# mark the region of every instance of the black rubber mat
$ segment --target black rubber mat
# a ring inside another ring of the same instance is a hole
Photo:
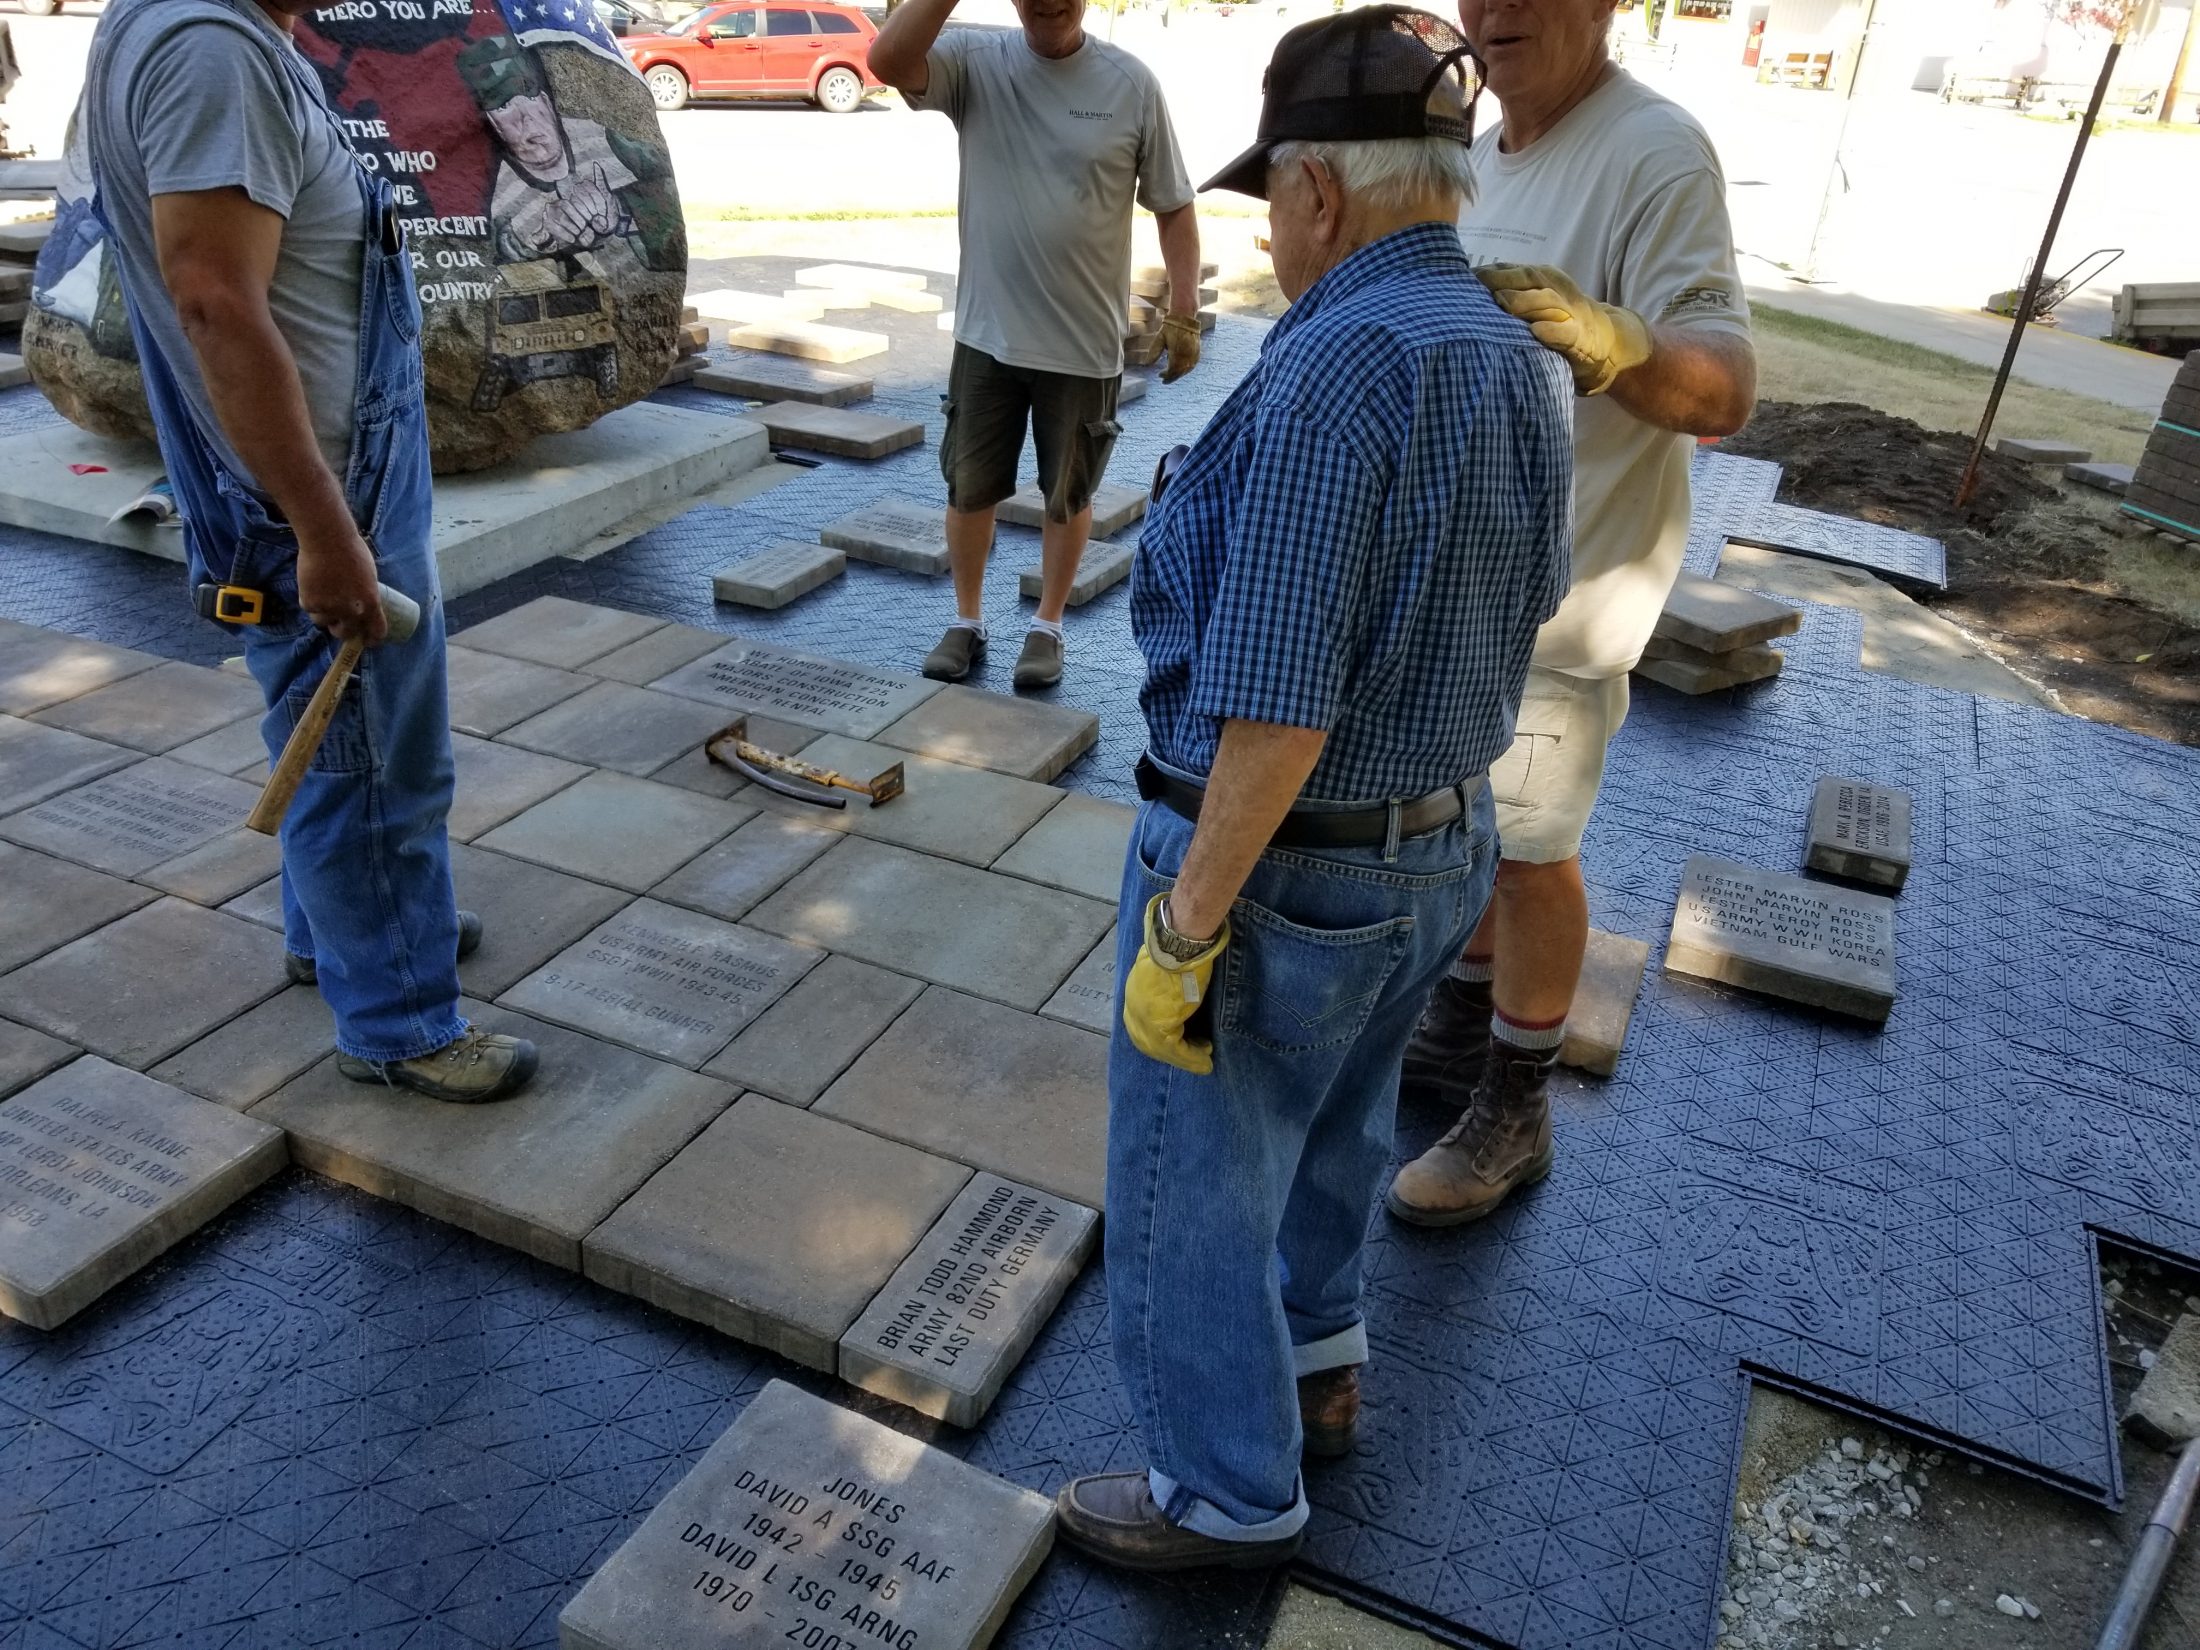
[[[2200,855],[2192,837],[2200,754],[2076,720],[1861,673],[1854,614],[1812,607],[1776,681],[1698,699],[1639,684],[1586,852],[1598,925],[1662,943],[1684,859],[1699,851],[1795,870],[1812,786],[1826,772],[1902,785],[1914,798],[1914,868],[1898,906],[1900,998],[1884,1030],[1651,974],[1615,1081],[1562,1084],[1558,1167],[1547,1182],[1479,1227],[1439,1234],[1374,1224],[1369,1433],[1355,1458],[1309,1475],[1317,1510],[1304,1573],[1454,1642],[1624,1650],[1709,1643],[1739,1425],[1751,1379],[1770,1379],[2103,1502],[2120,1488],[2092,1249],[2096,1234],[2200,1261]],[[772,1360],[430,1223],[301,1178],[262,1198],[55,1337],[0,1333],[0,1650],[151,1644],[549,1645],[556,1606],[773,1369]],[[884,664],[908,664],[945,611],[942,584],[863,567],[778,616],[711,611],[705,574],[749,544],[797,535],[883,491],[938,496],[925,454],[872,466],[830,465],[734,511],[698,510],[591,563],[556,563],[454,604],[457,625],[549,590]],[[1088,1273],[974,1439],[947,1441],[983,1466],[1038,1488],[1141,1459],[1108,1356],[1104,1279]],[[1137,1583],[1097,1574],[1064,1554],[1049,1562],[1010,1631],[1017,1647],[1255,1643],[1271,1602],[1248,1582]],[[1,532],[0,609],[139,646],[175,576],[125,555]],[[1103,742],[1068,782],[1123,795],[1138,673],[1118,591],[1073,615],[1067,700],[1102,712]],[[1194,430],[1261,336],[1228,320],[1212,342],[1216,374],[1130,408],[1118,476]],[[1013,624],[1014,537],[1004,532],[992,611]],[[1449,1119],[1405,1116],[1400,1149],[1418,1151]],[[1731,472],[1734,503],[1762,497],[1762,477]]]

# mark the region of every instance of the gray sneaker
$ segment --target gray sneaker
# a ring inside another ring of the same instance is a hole
[[[966,625],[958,624],[950,627],[922,664],[922,675],[929,679],[947,682],[958,682],[964,679],[982,656],[985,648],[984,638]]]
[[[1013,686],[1018,692],[1049,688],[1058,684],[1062,676],[1064,649],[1062,639],[1048,632],[1035,629],[1028,633],[1013,671]]]
[[[537,1069],[538,1051],[530,1041],[471,1028],[452,1043],[432,1053],[409,1060],[381,1063],[339,1054],[337,1064],[342,1075],[354,1081],[407,1088],[433,1099],[460,1104],[486,1103],[506,1098],[522,1089]]]

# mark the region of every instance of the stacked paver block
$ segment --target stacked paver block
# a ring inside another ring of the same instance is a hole
[[[2132,517],[2167,532],[2200,544],[2200,349],[2188,355],[2171,387],[2120,508]]]
[[[1634,673],[1688,695],[1709,693],[1778,675],[1785,657],[1767,644],[1774,637],[1795,633],[1801,625],[1801,610],[1731,584],[1681,573]]]

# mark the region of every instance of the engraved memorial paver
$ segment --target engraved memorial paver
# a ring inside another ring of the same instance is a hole
[[[1730,984],[1879,1022],[1889,1017],[1895,994],[1895,903],[1889,898],[1706,856],[1688,860],[1667,948],[1667,971]]]
[[[258,798],[256,786],[160,756],[117,771],[0,820],[0,836],[118,876],[133,877],[200,847],[241,824]]]
[[[0,812],[16,812],[140,759],[137,752],[64,730],[8,716],[0,716]]]
[[[703,744],[725,724],[714,708],[690,699],[614,681],[600,681],[582,693],[503,732],[500,741],[564,759],[641,778]]]
[[[521,1093],[487,1107],[442,1104],[401,1088],[353,1083],[326,1060],[255,1106],[252,1115],[289,1131],[295,1160],[315,1171],[568,1269],[579,1270],[581,1240],[735,1099],[738,1092],[720,1081],[529,1017],[466,999],[460,1010],[487,1031],[528,1037],[540,1047],[541,1068]]]
[[[662,627],[666,621],[556,596],[542,596],[450,637],[454,645],[571,670],[624,646]]]
[[[823,953],[677,907],[639,899],[505,994],[502,1003],[680,1064],[700,1067],[823,959]]]
[[[1072,793],[1046,815],[993,864],[993,869],[1114,904],[1118,900],[1136,811],[1127,805]]]
[[[957,1426],[976,1427],[1060,1300],[1091,1250],[1099,1222],[1096,1211],[994,1174],[976,1174],[840,1341],[839,1371],[845,1381]]]
[[[227,1110],[93,1056],[84,1056],[28,1087],[0,1108],[0,1312],[44,1330],[58,1326],[280,1170],[287,1158],[282,1130]]]
[[[803,654],[752,642],[735,642],[656,681],[654,687],[721,707],[731,716],[751,712],[861,739],[869,739],[932,695],[941,684],[915,677],[898,675],[847,661]]]
[[[1650,951],[1645,941],[1592,929],[1573,1002],[1566,1021],[1559,1059],[1566,1066],[1607,1077],[1615,1074]]]
[[[775,611],[844,573],[847,558],[843,551],[818,543],[782,541],[719,569],[712,578],[714,600]]]
[[[721,632],[683,623],[672,623],[580,666],[585,673],[641,687],[725,644],[726,638]]]
[[[1803,617],[1799,608],[1725,582],[1682,572],[1668,597],[1653,634],[1712,653],[1727,653],[1799,631]]]
[[[1135,546],[1103,542],[1089,543],[1079,561],[1077,573],[1066,599],[1067,606],[1081,606],[1130,577],[1135,557]],[[1043,566],[1032,566],[1019,574],[1019,592],[1026,600],[1041,600],[1044,587]]]
[[[768,402],[798,401],[829,407],[843,407],[872,398],[874,381],[859,375],[842,373],[767,354],[735,351],[731,360],[715,362],[703,368],[694,380],[696,387],[753,400]]]
[[[281,937],[245,920],[169,896],[117,920],[0,978],[0,1013],[140,1071],[282,989]]]
[[[156,655],[113,646],[31,626],[14,625],[0,634],[0,713],[22,716],[73,698],[163,663]]]
[[[1114,920],[1116,907],[880,843],[849,839],[746,915],[749,926],[1032,1011],[1047,1000]]]
[[[703,1069],[712,1074],[793,1105],[808,1106],[862,1053],[924,989],[922,982],[845,957],[827,958]]]
[[[1895,889],[1903,887],[1911,864],[1911,801],[1901,789],[1835,776],[1824,776],[1816,786],[1809,818],[1806,866],[1812,870]]]
[[[841,835],[781,814],[765,814],[753,819],[650,890],[654,897],[735,922],[841,839]]]
[[[718,1118],[585,1240],[582,1267],[589,1278],[820,1370],[835,1370],[839,1338],[965,1184],[967,1167],[752,1093]]]
[[[565,1608],[559,1619],[560,1650],[783,1650],[790,1644],[828,1650],[977,1650],[990,1643],[1052,1546],[1053,1503],[923,1443],[780,1381],[772,1381]]]
[[[803,747],[802,759],[848,774],[868,776],[901,764],[907,788],[902,795],[876,806],[852,794],[845,809],[825,810],[759,789],[753,799],[768,811],[789,813],[829,829],[841,830],[981,866],[1000,856],[1017,838],[1064,799],[1065,791],[982,769],[907,753],[889,746],[828,735]]]
[[[1117,967],[1115,929],[1111,928],[1040,1011],[1045,1015],[1105,1036],[1112,1035]]]
[[[1104,1204],[1107,1107],[1106,1083],[1107,1039],[1081,1029],[933,986],[813,1105],[813,1111],[1099,1208]]]
[[[451,739],[456,771],[455,791],[447,832],[454,842],[468,842],[586,776],[587,768],[568,761],[456,732]]]
[[[631,901],[627,892],[477,846],[452,845],[453,876],[459,906],[482,916],[484,938],[476,951],[459,965],[462,990],[485,999],[500,995]]]
[[[1114,538],[1144,516],[1150,499],[1147,489],[1103,482],[1094,493],[1090,534],[1095,541]],[[1001,522],[1037,529],[1044,525],[1046,501],[1036,483],[1024,488],[998,507],[997,516]]]
[[[860,561],[927,575],[945,574],[951,567],[942,508],[896,495],[879,499],[825,526],[820,533],[821,543]]]
[[[754,808],[623,775],[597,771],[484,835],[478,845],[638,893],[664,878],[756,813]]]
[[[586,690],[594,681],[588,675],[452,644],[446,651],[451,728],[486,739]]]
[[[334,1017],[314,986],[290,987],[152,1068],[147,1075],[234,1110],[244,1111],[327,1056],[334,1046]]]
[[[69,942],[153,901],[156,893],[138,885],[15,846],[0,843],[0,889],[4,889],[4,919],[0,919],[0,974]]]
[[[878,742],[931,757],[1042,783],[1052,780],[1098,741],[1099,717],[1072,707],[951,684],[881,733]]]
[[[823,407],[797,401],[782,401],[763,406],[753,417],[764,426],[775,447],[813,451],[861,460],[874,460],[923,443],[926,429],[922,423],[890,416]]]
[[[166,662],[34,714],[37,722],[156,755],[264,711],[264,701],[255,683],[187,663]]]

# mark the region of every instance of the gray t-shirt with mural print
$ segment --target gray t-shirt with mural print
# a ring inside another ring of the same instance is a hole
[[[960,29],[943,36],[928,55],[928,89],[910,105],[947,114],[958,128],[961,165],[959,208],[961,246],[955,340],[1017,367],[1099,379],[1120,374],[1131,264],[1133,202],[1159,214],[1188,204],[1194,197],[1158,81],[1137,57],[1089,36],[1068,58],[1046,59],[1032,51],[1021,32]]]
[[[255,481],[219,427],[193,352],[159,272],[152,220],[153,196],[235,187],[285,221],[270,293],[272,317],[296,359],[318,443],[341,481],[349,457],[357,369],[365,212],[353,158],[328,113],[317,76],[288,37],[250,0],[113,0],[101,20],[82,108],[125,293],[168,364],[206,439],[240,478]]]

